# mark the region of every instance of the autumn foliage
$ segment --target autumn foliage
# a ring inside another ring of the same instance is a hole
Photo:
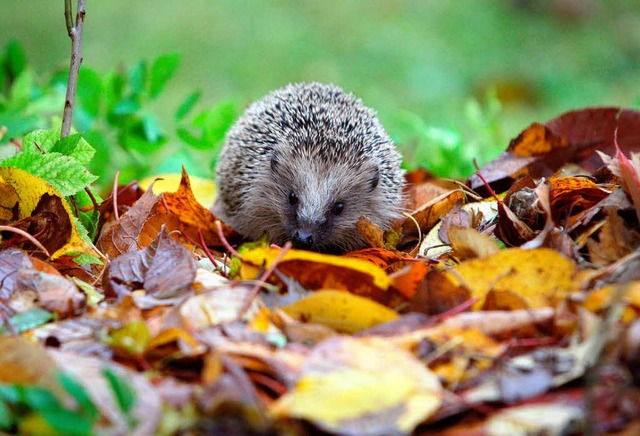
[[[59,401],[61,411],[88,421],[90,431],[153,433],[183,431],[236,434],[324,432],[349,435],[372,434],[578,434],[584,432],[640,432],[640,319],[640,176],[640,112],[613,108],[593,108],[570,112],[544,124],[534,123],[512,140],[504,153],[461,184],[416,173],[408,175],[407,217],[385,234],[363,216],[357,226],[372,248],[339,256],[268,246],[265,241],[242,244],[241,237],[196,200],[185,172],[177,192],[155,194],[132,185],[122,186],[99,205],[82,207],[100,212],[93,241],[82,233],[67,194],[27,171],[9,166],[0,167],[0,299],[4,332],[0,362],[0,404],[14,408],[7,386],[37,386]],[[57,429],[47,414],[30,403],[21,428]]]

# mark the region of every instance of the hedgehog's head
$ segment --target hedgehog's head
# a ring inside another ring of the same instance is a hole
[[[384,211],[390,209],[390,205],[385,203],[385,196],[380,191],[380,168],[373,159],[354,156],[337,160],[327,154],[326,147],[288,147],[275,147],[268,170],[271,183],[264,187],[271,192],[263,194],[269,197],[274,215],[279,216],[278,223],[271,226],[267,231],[272,242],[281,244],[289,239],[295,247],[324,252],[342,252],[360,248],[367,244],[356,228],[356,223],[361,216],[368,217],[378,224],[386,227],[391,219],[386,217],[398,212],[394,210]]]

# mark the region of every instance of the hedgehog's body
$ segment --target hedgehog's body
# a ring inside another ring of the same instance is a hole
[[[334,86],[313,83],[291,85],[273,92],[251,106],[230,130],[217,167],[216,180],[219,191],[214,209],[224,221],[248,238],[256,239],[267,233],[271,243],[281,244],[290,239],[297,247],[320,251],[338,252],[362,248],[367,244],[356,229],[356,221],[363,215],[385,230],[398,215],[402,207],[403,172],[400,168],[400,155],[380,123],[374,111],[363,105],[361,101]]]

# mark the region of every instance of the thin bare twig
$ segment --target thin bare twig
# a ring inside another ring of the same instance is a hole
[[[15,233],[25,238],[35,245],[38,248],[44,252],[48,258],[52,256],[50,254],[48,251],[35,237],[28,233],[20,229],[10,226],[0,225],[0,231],[7,231]]]
[[[67,87],[61,132],[61,137],[69,136],[73,115],[73,109],[75,101],[76,91],[80,65],[82,61],[81,52],[81,44],[83,28],[84,24],[86,0],[78,0],[75,23],[72,21],[71,0],[65,0],[65,18],[68,34],[71,39],[72,44],[71,49],[71,55],[69,75]]]

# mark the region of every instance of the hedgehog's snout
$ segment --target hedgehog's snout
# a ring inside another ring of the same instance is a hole
[[[294,248],[305,249],[310,249],[314,244],[314,240],[312,232],[301,230],[296,230],[293,236],[292,243]]]

